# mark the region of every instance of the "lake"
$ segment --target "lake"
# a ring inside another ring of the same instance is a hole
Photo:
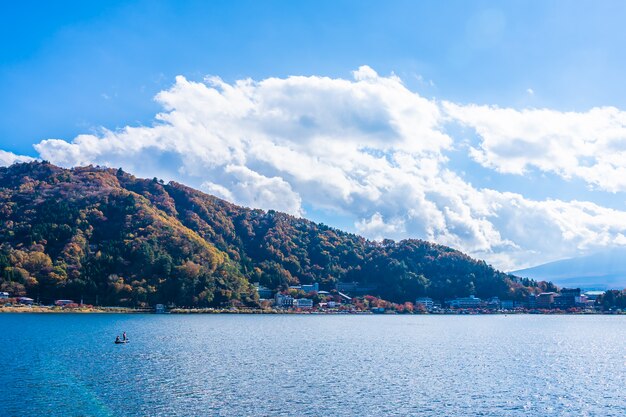
[[[556,316],[534,315],[458,316],[242,315],[0,314],[0,366],[0,415],[117,416],[377,416],[388,415],[461,416],[476,415],[493,416],[626,416],[626,316]],[[114,345],[113,340],[125,330],[131,342],[126,345]]]

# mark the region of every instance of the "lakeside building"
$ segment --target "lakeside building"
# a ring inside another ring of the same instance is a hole
[[[308,309],[313,308],[313,300],[311,299],[302,298],[300,299],[295,299],[293,303],[293,307],[297,308],[301,308]]]
[[[478,298],[473,295],[468,296],[470,297],[463,297],[454,299],[449,301],[450,308],[459,308],[463,309],[472,308],[477,308],[481,306],[482,300]]]
[[[536,307],[542,309],[550,309],[553,307],[555,295],[557,295],[556,293],[552,292],[546,292],[544,293],[540,293],[536,298]]]
[[[571,307],[569,301],[568,297],[563,297],[559,294],[555,294],[553,300],[553,304],[552,302],[551,308],[557,309],[564,310]]]
[[[340,308],[345,305],[344,304],[334,301],[326,301],[328,302],[323,302],[318,305],[321,309],[333,309]]]
[[[602,291],[593,290],[589,291],[586,291],[583,295],[587,297],[588,301],[592,301],[595,302],[597,298],[605,294],[605,291]]]
[[[283,294],[279,292],[277,293],[276,293],[274,298],[276,307],[280,307],[284,308],[293,307],[294,303],[294,298],[288,295]]]
[[[563,309],[567,309],[577,307],[580,301],[580,297],[581,293],[580,288],[572,289],[562,288],[559,294],[555,295],[554,300],[554,308]]]
[[[500,299],[496,295],[488,300],[487,299],[486,306],[487,308],[496,310],[500,309],[502,304]]]
[[[431,297],[418,297],[415,302],[415,306],[421,305],[428,311],[432,310],[434,306],[434,303]]]
[[[553,292],[549,292],[538,294],[529,294],[525,305],[516,302],[514,306],[528,308],[529,310],[538,309],[557,309],[566,310],[572,308],[593,308],[595,304],[595,299],[600,295],[605,293],[602,291],[591,291],[593,299],[588,296],[588,292],[581,294],[580,288],[563,288],[559,293]]]
[[[253,284],[258,294],[260,299],[268,299],[272,298],[273,291],[270,289],[262,285],[258,282],[253,283]]]
[[[57,306],[63,307],[70,304],[74,304],[74,301],[72,300],[66,299],[62,299],[60,300],[56,300],[54,304]]]
[[[511,310],[515,308],[515,302],[512,300],[502,300],[501,303],[501,308],[505,310]]]
[[[9,297],[9,293],[7,292],[0,292],[0,299],[8,299]]]
[[[17,303],[25,305],[33,305],[34,301],[32,298],[26,297],[18,297],[17,299]]]

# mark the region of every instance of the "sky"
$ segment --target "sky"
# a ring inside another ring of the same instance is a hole
[[[92,164],[120,167],[139,176],[176,180],[247,207],[281,210],[375,239],[421,238],[452,246],[506,271],[626,245],[626,58],[625,3],[620,1],[314,1],[207,1],[3,2],[0,17],[0,165],[40,158],[65,167]]]

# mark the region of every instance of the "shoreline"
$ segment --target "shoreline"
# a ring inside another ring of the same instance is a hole
[[[100,307],[66,308],[54,306],[35,306],[31,307],[23,306],[0,307],[0,314],[129,314],[174,314],[178,315],[221,314],[292,315],[413,315],[436,316],[444,315],[451,316],[516,315],[626,315],[626,312],[618,311],[579,311],[571,312],[559,310],[531,311],[504,311],[482,312],[467,310],[440,312],[406,313],[400,313],[389,311],[382,313],[375,313],[371,311],[320,311],[269,309],[242,309],[234,310],[230,308],[226,309],[212,308],[174,308],[164,313],[156,313],[151,309],[139,309],[124,307]]]
[[[35,306],[31,307],[23,306],[14,306],[8,307],[0,307],[0,314],[4,313],[7,314],[31,314],[35,313],[52,314],[96,314],[101,313],[105,314],[136,313],[152,313],[152,310],[144,310],[121,307],[95,307],[71,308],[71,309],[54,306]]]

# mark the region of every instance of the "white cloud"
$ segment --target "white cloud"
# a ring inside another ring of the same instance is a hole
[[[396,218],[392,223],[385,223],[383,217],[379,212],[375,212],[369,219],[363,219],[356,222],[356,228],[359,233],[369,236],[377,240],[381,240],[388,236],[398,235],[399,234],[404,233],[404,220]]]
[[[481,140],[479,145],[471,150],[472,157],[483,166],[494,169],[502,173],[522,174],[532,168],[557,174],[565,179],[578,178],[597,188],[611,192],[626,191],[626,112],[612,107],[594,108],[586,112],[562,112],[545,109],[535,109],[519,110],[492,106],[460,105],[452,103],[444,103],[444,107],[449,116],[459,122],[476,130]]]
[[[0,166],[8,166],[13,164],[17,162],[29,162],[35,159],[27,156],[17,155],[13,153],[2,150],[0,150]]]
[[[607,209],[588,202],[534,201],[517,194],[474,188],[449,168],[446,154],[455,147],[453,139],[444,132],[451,117],[476,128],[483,138],[482,146],[473,150],[476,160],[501,172],[523,172],[528,166],[527,159],[519,159],[518,154],[534,155],[538,164],[570,166],[565,145],[557,146],[538,139],[530,147],[523,139],[511,144],[497,138],[516,136],[519,131],[505,123],[493,123],[492,112],[500,109],[443,104],[426,99],[407,89],[397,76],[382,77],[369,67],[362,67],[353,73],[354,80],[293,76],[285,79],[241,80],[229,85],[216,77],[197,83],[178,76],[173,87],[156,95],[164,109],[153,126],[127,127],[119,131],[103,130],[99,135],[81,135],[70,142],[53,138],[35,145],[42,158],[66,166],[94,164],[122,167],[138,175],[180,180],[239,204],[303,215],[305,206],[353,217],[356,230],[372,238],[418,237],[450,245],[509,269],[554,259],[597,246],[625,244],[626,213]],[[518,126],[532,133],[534,127],[512,110],[504,110],[502,117],[517,120]],[[500,166],[500,155],[507,155],[508,163]],[[550,127],[534,126],[540,132]],[[538,116],[536,123],[547,121]]]
[[[278,177],[269,178],[244,166],[238,166],[228,165],[224,168],[224,172],[229,178],[224,182],[228,186],[212,183],[209,181],[203,183],[201,188],[203,188],[208,192],[228,200],[237,200],[244,201],[252,207],[256,208],[260,207],[269,208],[298,215],[302,214],[301,203],[301,199],[299,195],[293,191],[289,183]]]

